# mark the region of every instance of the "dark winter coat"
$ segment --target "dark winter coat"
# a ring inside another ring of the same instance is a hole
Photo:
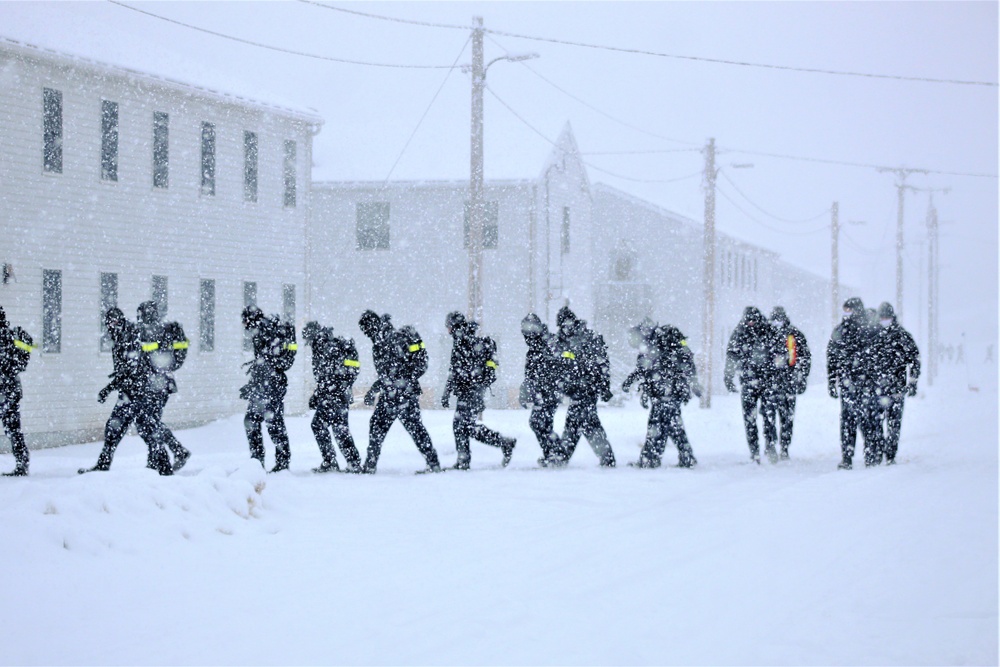
[[[108,388],[112,391],[120,391],[133,400],[137,400],[145,388],[151,371],[147,358],[143,355],[139,326],[125,319],[121,327],[109,330],[109,335],[112,341],[112,356],[113,366],[112,381]]]
[[[912,335],[901,326],[893,315],[891,324],[886,327],[880,327],[875,337],[875,352],[877,383],[881,394],[902,394],[908,382],[907,371],[909,371],[909,382],[915,382],[919,378],[921,368],[918,348]]]
[[[549,406],[558,404],[560,397],[560,362],[553,349],[556,345],[555,337],[550,334],[546,328],[537,333],[523,334],[528,348],[525,360],[524,379],[521,388],[520,399],[522,404],[532,403],[541,406]]]
[[[15,363],[15,346],[13,332],[6,324],[1,324],[0,329],[0,394],[13,397],[20,398],[20,383],[17,375]],[[0,404],[4,401],[0,397]]]
[[[446,396],[453,393],[457,396],[486,388],[486,365],[490,360],[484,346],[484,339],[477,336],[478,322],[464,320],[460,323],[455,325],[452,330],[453,343],[445,392]]]
[[[315,393],[317,397],[341,400],[349,404],[351,397],[351,390],[359,368],[356,347],[352,341],[336,336],[329,329],[322,329],[312,343],[312,371],[317,384]]]
[[[692,393],[692,388],[697,385],[697,374],[693,356],[684,336],[677,328],[670,325],[656,328],[651,337],[651,346],[641,358],[636,370],[640,373],[640,389],[655,401],[685,403],[689,401]]]
[[[395,329],[388,318],[384,317],[373,339],[373,361],[378,378],[371,391],[380,392],[387,396],[402,398],[421,395],[419,380],[408,375],[405,362],[408,344],[399,331]]]
[[[811,369],[811,353],[806,338],[802,332],[792,325],[785,319],[776,331],[778,338],[777,352],[774,359],[775,370],[774,381],[775,388],[781,392],[800,394],[806,390],[808,377]]]
[[[281,352],[282,343],[278,330],[278,321],[274,318],[263,318],[253,330],[252,341],[254,357],[249,370],[250,380],[241,391],[242,398],[255,398],[259,400],[269,400],[283,398],[288,386],[287,376],[277,365],[277,359]]]
[[[559,353],[561,389],[566,396],[575,401],[595,401],[599,398],[606,401],[611,399],[610,382],[610,364],[606,345],[602,337],[587,327],[583,320],[574,320],[570,326],[561,327],[557,340],[557,349]]]
[[[743,318],[732,333],[727,346],[724,376],[727,387],[732,385],[735,375],[738,371],[741,385],[755,386],[772,384],[776,374],[775,357],[779,355],[779,340],[774,330],[767,322],[756,308],[748,308]]]
[[[874,390],[877,368],[875,341],[876,332],[867,320],[865,312],[856,312],[846,318],[834,328],[827,349],[827,371],[829,383],[843,389]]]

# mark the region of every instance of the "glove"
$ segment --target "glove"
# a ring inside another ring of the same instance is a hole
[[[725,377],[724,382],[726,388],[728,392],[735,393],[738,391],[735,385],[733,377]]]
[[[308,402],[308,407],[311,409],[316,409],[316,398],[315,394],[310,397],[310,398]]]
[[[98,402],[102,404],[106,401],[107,398],[110,393],[110,390],[107,386],[99,391],[98,396]]]
[[[911,381],[907,384],[906,393],[909,397],[915,397],[917,394],[917,384],[915,381]]]
[[[450,398],[450,394],[446,393],[444,395],[443,393],[441,400],[441,404],[443,408],[449,408]]]
[[[838,398],[838,393],[837,388],[836,381],[831,380],[828,385],[828,390],[831,397],[835,399]]]
[[[603,402],[608,402],[612,399],[613,395],[611,391],[607,388],[603,390],[602,397],[601,397]]]
[[[629,393],[632,383],[631,378],[626,378],[626,380],[622,383],[621,390],[625,393]]]
[[[648,394],[644,392],[640,392],[640,403],[641,407],[645,408],[649,408],[649,399]]]
[[[364,397],[364,404],[367,406],[372,406],[375,402],[376,393],[373,388],[366,393]]]
[[[699,382],[695,381],[695,382],[691,383],[690,386],[691,393],[693,393],[695,397],[702,398],[703,389]]]

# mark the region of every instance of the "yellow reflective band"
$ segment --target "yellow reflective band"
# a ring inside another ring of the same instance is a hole
[[[498,364],[492,360],[488,360],[486,363],[486,366],[491,368],[496,369],[498,368]]]
[[[345,359],[343,363],[344,363],[345,366],[359,368],[360,364],[358,360],[349,359]]]
[[[284,347],[285,350],[297,351],[297,345],[296,343],[292,343],[290,344],[285,344]]]
[[[176,350],[181,349],[189,349],[189,342],[186,340],[182,341],[177,341],[172,344],[172,348]]]
[[[570,351],[566,351],[562,353],[562,357],[564,358],[571,359],[575,359],[575,354]]]
[[[35,347],[28,344],[20,340],[14,340],[15,347],[21,349],[30,353],[32,351],[36,349]]]
[[[142,352],[150,352],[158,349],[159,345],[156,341],[151,343],[142,343]]]
[[[416,352],[421,349],[425,349],[425,345],[421,340],[421,342],[417,344],[413,344],[408,347],[409,352]]]
[[[682,339],[680,343],[683,346],[687,346],[688,344],[686,340],[687,339]]]

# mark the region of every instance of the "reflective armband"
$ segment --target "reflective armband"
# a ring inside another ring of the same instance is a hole
[[[425,349],[425,345],[422,341],[419,343],[410,345],[408,348],[409,352],[416,352],[421,349]]]
[[[172,349],[178,350],[183,349],[189,349],[189,343],[186,339],[182,341],[177,341],[172,344]]]
[[[686,339],[683,339],[680,341],[680,345],[683,346],[687,346],[688,344]]]
[[[575,355],[573,352],[569,351],[565,351],[561,354],[563,358],[571,359],[575,359]]]
[[[297,351],[297,345],[296,343],[292,343],[290,344],[285,344],[282,348],[286,350]]]
[[[343,363],[345,364],[343,365],[350,367],[359,368],[360,364],[358,360],[349,359],[345,359]]]
[[[158,342],[152,342],[150,343],[142,343],[141,347],[143,352],[151,352],[160,348]]]
[[[498,368],[498,364],[492,360],[487,360],[486,365],[488,367],[492,368],[496,370]]]
[[[14,339],[14,346],[29,353],[35,350],[36,347],[28,344],[20,340]]]

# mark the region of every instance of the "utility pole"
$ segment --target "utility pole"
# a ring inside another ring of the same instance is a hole
[[[485,72],[484,66],[483,29],[483,17],[473,17],[471,76],[472,80],[471,125],[470,201],[468,215],[469,223],[468,270],[468,298],[467,317],[483,325],[483,236],[485,205],[484,196],[483,113],[483,91]]]
[[[833,202],[831,212],[831,234],[832,246],[831,259],[832,263],[831,270],[831,296],[832,318],[832,326],[835,327],[839,321],[840,308],[839,283],[839,202]]]
[[[903,260],[904,238],[904,196],[906,188],[915,189],[905,184],[906,178],[912,173],[927,173],[925,170],[902,168],[895,169],[881,168],[877,171],[881,173],[889,172],[896,174],[898,178],[897,186],[898,192],[897,216],[896,253],[896,298],[895,311],[898,319],[902,320],[903,312]]]
[[[706,159],[705,166],[705,216],[704,247],[704,305],[703,318],[704,374],[703,391],[699,407],[711,408],[713,365],[714,295],[715,237],[715,184],[716,178],[714,138],[710,138],[705,150]]]
[[[927,216],[928,240],[928,325],[927,351],[928,385],[931,386],[937,374],[937,359],[939,304],[938,295],[939,257],[938,214],[933,202],[933,192],[949,193],[950,188],[936,189],[926,187],[925,191],[929,192],[929,204]]]

